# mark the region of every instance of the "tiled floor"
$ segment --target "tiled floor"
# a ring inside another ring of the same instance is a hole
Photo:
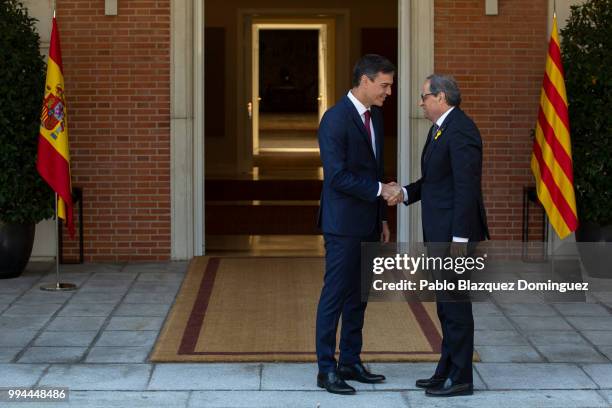
[[[95,264],[63,266],[62,280],[79,284],[77,292],[51,293],[39,291],[40,283],[54,280],[51,264],[32,263],[25,274],[17,279],[0,281],[0,387],[43,387],[62,386],[70,388],[70,400],[65,403],[27,403],[28,407],[304,407],[565,407],[604,407],[612,405],[612,296],[607,293],[594,294],[592,303],[556,303],[550,304],[474,303],[476,328],[475,341],[482,362],[475,364],[475,396],[445,400],[427,398],[414,385],[415,379],[429,376],[435,367],[432,363],[371,364],[371,369],[388,375],[387,383],[373,386],[359,384],[357,396],[339,397],[320,391],[315,384],[316,366],[312,364],[152,364],[147,359],[186,271],[187,262],[152,264]],[[2,407],[22,407],[26,404],[0,401]]]

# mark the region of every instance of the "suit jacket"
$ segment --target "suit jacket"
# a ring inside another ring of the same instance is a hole
[[[451,242],[453,237],[468,238],[470,242],[486,240],[489,235],[481,188],[482,162],[482,140],[478,129],[473,121],[456,106],[445,119],[440,128],[441,134],[436,140],[433,134],[433,125],[430,131],[421,158],[421,178],[417,181],[405,186],[408,194],[408,204],[421,200],[424,242]]]
[[[345,236],[366,237],[381,230],[381,222],[386,219],[386,206],[382,197],[377,197],[378,182],[383,180],[383,141],[384,137],[382,111],[377,107],[371,107],[371,118],[375,133],[376,157],[373,151],[369,136],[357,109],[348,97],[344,97],[324,114],[319,127],[318,138],[321,158],[323,165],[324,177],[317,225],[326,233]]]

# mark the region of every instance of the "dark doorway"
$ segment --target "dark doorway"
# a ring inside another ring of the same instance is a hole
[[[324,254],[321,232],[315,227],[323,174],[318,150],[317,131],[320,114],[345,95],[351,85],[350,71],[354,63],[364,52],[377,52],[397,62],[397,0],[381,0],[373,10],[367,0],[338,1],[312,0],[290,3],[291,12],[286,16],[272,12],[258,2],[249,2],[249,14],[240,14],[245,4],[243,0],[224,0],[224,2],[207,2],[205,47],[206,61],[205,84],[206,164],[205,175],[205,239],[207,254],[223,254],[277,256],[320,256]],[[387,176],[395,177],[397,127],[396,102],[388,100],[385,106],[385,143]],[[250,137],[258,142],[251,145],[252,155],[246,156],[241,146]],[[367,18],[355,18],[368,9]],[[310,15],[313,9],[321,10],[322,14]],[[251,114],[259,120],[250,121]],[[236,47],[236,32],[240,37]]]
[[[317,144],[316,133],[318,123],[319,95],[319,68],[318,53],[319,31],[312,29],[261,29],[259,35],[259,150],[256,159],[261,172],[269,171],[267,164],[270,159],[279,158],[287,152],[310,149],[316,153]],[[315,159],[314,166],[319,166]]]
[[[261,100],[260,105],[260,113],[318,113],[318,30],[260,30],[260,76],[259,80]]]

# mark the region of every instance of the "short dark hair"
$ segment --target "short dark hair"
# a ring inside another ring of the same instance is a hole
[[[369,79],[373,81],[378,73],[381,72],[386,74],[391,73],[395,73],[396,67],[386,58],[376,54],[367,54],[360,58],[354,66],[352,84],[354,87],[358,87],[362,76],[366,75]]]
[[[461,93],[459,89],[458,85],[456,81],[452,76],[448,75],[433,74],[427,77],[430,82],[430,92],[435,95],[439,94],[440,92],[444,92],[446,97],[446,101],[448,105],[453,106],[459,106],[461,102]]]

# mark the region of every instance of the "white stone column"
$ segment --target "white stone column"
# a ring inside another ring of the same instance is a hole
[[[203,163],[204,159],[203,144],[203,84],[203,2],[194,0],[172,0],[171,5],[171,164],[171,259],[187,259],[202,253],[201,239],[203,226],[202,196],[203,186]]]
[[[416,180],[420,177],[420,157],[426,138],[426,134],[430,124],[423,116],[422,112],[418,105],[418,100],[421,90],[421,86],[426,76],[432,73],[434,68],[434,3],[416,0],[400,0],[399,7],[399,102],[398,106],[400,119],[398,141],[398,179],[403,185]],[[400,205],[398,213],[398,242],[413,242],[422,241],[422,232],[420,210],[420,203],[409,206]]]

